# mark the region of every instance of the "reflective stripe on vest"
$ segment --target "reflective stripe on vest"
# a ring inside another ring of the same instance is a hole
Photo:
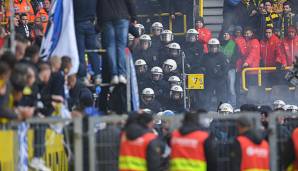
[[[294,146],[295,154],[296,157],[294,162],[293,165],[293,170],[291,171],[298,171],[298,128],[297,128],[293,131],[292,136],[292,138]]]
[[[250,139],[244,136],[238,136],[237,139],[239,141],[241,148],[242,157],[241,166],[241,171],[269,171],[269,144],[264,140],[259,144],[257,144],[253,143]]]
[[[194,160],[190,159],[182,158],[175,158],[171,160],[170,165],[171,171],[203,171],[207,170],[207,165],[205,161]]]
[[[157,137],[155,134],[151,133],[147,133],[140,137],[135,140],[128,140],[125,133],[123,133],[121,137],[120,153],[119,166],[119,170],[122,171],[146,171],[147,169],[146,154],[148,144]]]
[[[185,135],[181,135],[179,131],[174,131],[172,134],[171,144],[172,150],[170,162],[170,170],[173,171],[205,171],[207,170],[207,166],[205,157],[204,144],[205,141],[208,137],[208,133],[203,131],[195,131],[191,133]]]

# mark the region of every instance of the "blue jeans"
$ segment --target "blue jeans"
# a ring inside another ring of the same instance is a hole
[[[103,30],[102,34],[103,42],[103,46],[107,51],[107,56],[108,56],[110,72],[112,76],[119,75],[126,75],[126,60],[125,49],[127,46],[129,20],[125,19],[120,19],[118,20],[110,21],[103,23]]]
[[[78,74],[79,77],[85,77],[87,73],[85,58],[85,49],[91,50],[98,49],[96,45],[96,36],[95,27],[91,20],[90,22],[88,19],[88,21],[84,21],[75,23],[76,37],[78,49],[80,64]],[[97,53],[88,53],[88,60],[92,67],[92,69],[95,75],[101,74],[101,60]]]

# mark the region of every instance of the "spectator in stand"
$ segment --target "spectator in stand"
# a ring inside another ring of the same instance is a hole
[[[224,21],[223,25],[222,30],[226,30],[232,25],[240,25],[238,24],[239,18],[238,13],[241,0],[224,0],[223,11],[223,21]]]
[[[26,14],[28,17],[28,21],[29,23],[33,23],[35,18],[34,11],[31,4],[29,0],[14,0],[14,5],[15,13]],[[8,17],[12,16],[11,15],[9,8],[7,11],[6,9],[6,16]]]
[[[281,16],[282,20],[281,25],[281,29],[283,37],[286,37],[288,32],[288,27],[295,24],[297,21],[298,23],[298,17],[294,12],[293,14],[291,6],[289,2],[285,2],[283,5],[283,12]]]
[[[246,41],[243,35],[243,30],[241,26],[236,26],[234,31],[235,31],[234,35],[235,35],[234,41],[235,41],[237,48],[238,59],[236,63],[236,72],[238,72],[240,73],[242,69],[242,66],[244,62],[244,58],[247,52],[247,48]]]
[[[221,52],[225,55],[228,66],[228,77],[227,81],[228,81],[227,85],[228,89],[227,89],[229,93],[228,97],[230,97],[228,100],[230,104],[234,107],[236,107],[236,92],[235,88],[236,76],[236,72],[235,67],[236,69],[236,63],[238,56],[236,52],[237,52],[237,47],[235,42],[232,38],[233,33],[229,31],[223,31],[223,41],[221,42],[221,46],[220,48]]]
[[[242,0],[239,4],[239,20],[238,24],[243,27],[249,27],[247,26],[254,27],[255,27],[257,23],[257,5],[258,5],[255,0]]]
[[[126,64],[125,49],[127,46],[127,42],[129,23],[137,24],[136,17],[135,0],[99,0],[97,4],[97,16],[99,25],[102,27],[103,42],[103,46],[107,51],[107,55],[109,62],[111,77],[111,84],[117,84],[121,83],[125,84],[127,83],[126,76]]]
[[[29,40],[31,40],[31,36],[30,34],[32,29],[31,26],[28,25],[28,18],[27,14],[21,14],[20,21],[21,21],[19,26],[16,30],[16,32],[20,34],[24,37]]]
[[[38,6],[38,10],[36,14],[35,18],[40,18],[40,21],[43,27],[43,33],[45,33],[47,26],[49,18],[48,13],[47,13],[45,8],[44,8],[42,4],[39,4]]]
[[[284,52],[284,53],[286,60],[287,66],[292,66],[295,62],[296,64],[296,60],[295,56],[297,56],[298,52],[298,40],[297,31],[294,26],[290,26],[287,31],[288,31],[287,35],[283,41],[282,42],[282,49]]]
[[[27,48],[27,44],[26,44],[27,42],[25,38],[21,35],[17,34],[16,37],[16,50],[15,54],[16,58],[17,61],[21,61],[24,57],[26,48]]]
[[[264,38],[266,25],[266,16],[265,18],[266,11],[264,3],[260,3],[258,7],[258,13],[256,19],[257,17],[256,29],[257,27],[256,31],[256,35],[260,40]]]
[[[39,37],[43,37],[45,32],[44,31],[43,25],[41,21],[41,18],[40,17],[36,17],[35,20],[35,21],[30,34],[31,34],[31,37],[34,42],[35,40],[35,39]]]
[[[276,12],[273,11],[272,2],[269,0],[268,0],[264,2],[266,12],[265,15],[265,23],[264,25],[267,29],[267,27],[275,28],[279,28],[280,30],[280,26],[281,20],[279,16]]]
[[[95,0],[87,0],[89,1],[81,0],[75,0],[74,3],[74,15],[75,23],[76,37],[80,62],[78,74],[79,78],[86,80],[87,72],[85,56],[85,51],[86,49],[93,50],[97,50],[99,47],[96,46],[96,34],[95,27],[96,9],[96,5],[97,1]],[[96,52],[94,53],[88,53],[88,60],[92,67],[92,71],[94,72],[93,82],[98,84],[102,82],[101,71],[101,62],[99,57]]]
[[[35,70],[37,68],[35,68],[39,61],[39,47],[35,45],[32,45],[28,47],[27,46],[24,57],[20,62],[26,63],[32,66],[34,66]]]
[[[247,27],[244,32],[244,36],[246,41],[246,45],[247,49],[245,54],[243,58],[243,61],[242,68],[251,67],[251,68],[258,67],[259,67],[260,61],[260,44],[258,40],[255,36],[252,28],[248,27]],[[256,74],[255,72],[249,72],[249,73],[247,76],[247,81],[248,86],[253,85],[257,83],[257,79]]]
[[[51,7],[51,1],[49,0],[44,0],[43,4],[44,8],[47,13],[48,15]]]
[[[198,35],[198,41],[202,43],[204,47],[204,53],[208,53],[208,41],[211,39],[212,35],[211,31],[206,27],[205,26],[203,17],[199,17],[196,19],[195,26],[196,31],[197,29]]]

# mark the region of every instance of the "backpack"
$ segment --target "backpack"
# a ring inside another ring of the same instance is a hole
[[[227,0],[229,4],[233,6],[237,6],[241,1],[242,0]]]

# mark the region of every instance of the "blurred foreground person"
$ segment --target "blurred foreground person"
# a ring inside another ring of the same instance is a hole
[[[120,171],[137,170],[160,171],[161,157],[161,152],[160,143],[158,139],[157,140],[157,135],[152,132],[154,126],[152,114],[142,113],[137,115],[133,122],[127,124],[124,132],[122,132],[121,140],[120,145],[120,150],[119,169]]]
[[[253,124],[251,119],[244,116],[241,116],[237,121],[237,127],[239,134],[236,139],[231,155],[232,157],[231,161],[233,161],[232,169],[233,171],[246,170],[257,170],[268,171],[270,170],[269,157],[269,145],[267,141],[255,130],[253,130]]]

